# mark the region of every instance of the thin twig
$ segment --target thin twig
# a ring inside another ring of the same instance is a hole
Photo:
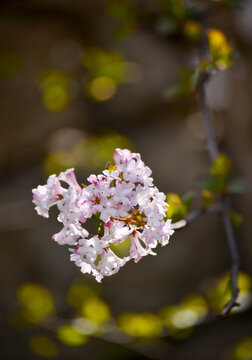
[[[223,211],[223,207],[222,203],[218,203],[210,206],[206,208],[203,208],[195,210],[186,215],[185,220],[188,223],[190,223],[199,217],[205,214],[210,213],[221,212]]]
[[[223,215],[224,225],[226,233],[232,261],[231,277],[232,279],[232,290],[233,292],[232,297],[228,303],[226,305],[220,315],[220,317],[224,318],[229,314],[233,307],[238,306],[237,300],[239,293],[238,283],[237,278],[238,280],[239,264],[239,256],[232,225],[230,219],[228,209],[226,206],[224,212],[223,210]]]
[[[219,155],[219,151],[217,143],[213,126],[212,115],[209,107],[207,102],[206,95],[205,84],[209,78],[209,74],[203,70],[199,77],[197,87],[199,99],[200,106],[202,113],[203,122],[205,135],[207,143],[209,154],[212,162]],[[205,59],[209,57],[209,47],[207,33],[202,23],[202,36],[200,46],[200,58],[201,60]]]
[[[238,251],[235,239],[234,232],[230,219],[229,214],[229,207],[226,201],[223,201],[223,207],[222,209],[224,225],[228,244],[230,251],[232,264],[231,266],[232,288],[232,296],[230,300],[224,308],[220,315],[221,318],[225,318],[229,314],[233,307],[238,306],[237,299],[239,294],[238,281],[239,262],[239,258]],[[199,98],[199,102],[203,118],[204,130],[208,148],[209,155],[212,162],[217,158],[220,152],[218,146],[215,135],[213,126],[212,115],[208,104],[206,98],[205,86],[208,79],[210,75],[206,71],[202,71],[197,86],[197,90]],[[202,36],[200,48],[200,60],[208,58],[209,54],[209,46],[208,42],[207,33],[204,25],[202,22]]]

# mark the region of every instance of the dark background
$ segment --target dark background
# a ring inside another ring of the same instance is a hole
[[[31,201],[31,189],[45,183],[49,173],[45,171],[45,161],[49,169],[54,169],[47,157],[55,151],[70,151],[80,140],[115,132],[128,138],[134,150],[140,153],[144,161],[152,170],[155,185],[162,191],[182,194],[189,190],[200,191],[197,179],[208,171],[209,163],[201,122],[201,115],[196,97],[173,99],[165,99],[164,92],[178,83],[177,72],[181,66],[194,66],[197,62],[197,47],[191,46],[178,37],[160,37],[147,27],[137,27],[133,33],[116,42],[111,35],[117,22],[105,11],[105,2],[97,0],[73,1],[68,0],[10,1],[2,2],[0,13],[0,105],[1,127],[0,156],[1,177],[0,198],[0,275],[2,312],[0,316],[1,336],[0,359],[39,358],[28,349],[27,339],[33,332],[20,332],[10,326],[9,317],[17,309],[16,290],[22,283],[31,282],[39,283],[51,290],[61,314],[65,311],[65,293],[76,278],[86,278],[70,260],[67,248],[59,246],[51,240],[51,235],[59,231],[60,226],[54,215],[48,220],[37,216]],[[107,302],[115,316],[124,312],[158,312],[163,306],[179,303],[186,296],[193,293],[203,294],[212,279],[219,278],[230,269],[230,259],[221,217],[215,213],[201,218],[173,235],[168,246],[158,249],[156,257],[148,256],[137,264],[130,262],[117,275],[104,279],[101,285],[103,299]],[[244,216],[244,224],[236,231],[241,260],[241,269],[250,275],[252,271],[251,254],[252,250],[251,235],[252,125],[251,78],[252,56],[252,3],[245,0],[239,10],[218,12],[208,20],[208,26],[221,29],[235,49],[233,66],[213,77],[207,87],[208,100],[213,113],[215,127],[221,150],[230,155],[233,161],[233,176],[246,179],[249,191],[244,195],[233,195],[233,207]],[[212,321],[198,326],[193,335],[180,342],[166,340],[162,346],[150,347],[138,358],[177,359],[229,359],[233,347],[252,332],[251,309],[223,321]],[[134,83],[118,85],[114,96],[103,102],[93,101],[83,89],[89,80],[88,73],[81,63],[81,54],[91,46],[121,52],[126,61],[134,62],[136,71]],[[58,111],[52,111],[44,105],[39,81],[42,71],[52,68],[65,73],[71,78],[68,88],[69,102]],[[135,358],[136,353],[98,339],[80,348],[61,347],[60,359],[104,359]],[[64,158],[62,168],[75,166],[79,183],[84,182],[89,174],[99,172],[99,166],[86,165],[84,158],[82,167]],[[154,1],[148,1],[150,8],[157,6]],[[138,6],[146,6],[141,1]]]

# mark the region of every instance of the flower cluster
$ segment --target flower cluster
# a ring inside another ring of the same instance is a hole
[[[160,192],[153,184],[150,170],[141,159],[140,154],[132,153],[128,150],[116,149],[114,156],[115,165],[111,166],[100,175],[92,175],[87,179],[90,185],[81,187],[77,182],[72,168],[62,173],[58,176],[52,174],[48,179],[47,184],[33,189],[33,202],[39,215],[49,217],[48,211],[51,206],[57,205],[59,212],[58,220],[63,224],[63,229],[52,237],[59,244],[65,244],[70,246],[71,258],[83,273],[90,273],[100,282],[103,277],[114,274],[132,258],[136,263],[144,256],[149,254],[156,255],[153,251],[157,244],[166,245],[173,232],[170,219],[166,219],[167,205],[164,193]],[[118,245],[126,240],[130,239],[131,246],[128,255],[122,258],[118,257],[110,248],[111,244]],[[97,235],[91,235],[83,226],[91,219],[97,222]],[[62,182],[67,185],[62,187]]]

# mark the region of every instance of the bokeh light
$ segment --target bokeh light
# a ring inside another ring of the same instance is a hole
[[[89,93],[95,100],[100,101],[106,101],[110,99],[115,95],[116,91],[116,85],[115,81],[111,78],[106,76],[101,76],[96,78],[89,83],[87,88]]]
[[[67,300],[68,302],[73,308],[80,309],[83,304],[89,299],[92,298],[97,297],[98,293],[98,289],[93,286],[80,282],[75,282],[69,289],[67,293]]]
[[[38,355],[45,358],[54,358],[58,356],[59,352],[57,347],[55,343],[49,338],[42,336],[35,336],[31,338],[30,337],[29,343],[30,347],[36,355]]]
[[[63,110],[67,106],[69,102],[70,96],[70,91],[69,76],[65,72],[54,69],[47,69],[42,71],[39,77],[38,82],[39,87],[42,92],[42,100],[43,104],[49,111],[56,112]]]
[[[226,37],[220,30],[216,29],[212,29],[208,31],[208,37],[210,53],[213,59],[214,63],[217,68],[222,70],[227,68],[228,67],[232,64],[232,49],[227,40]]]
[[[60,341],[66,345],[71,346],[79,346],[83,345],[89,341],[89,338],[83,334],[78,331],[75,327],[69,324],[70,325],[64,325],[58,328],[57,331],[57,336]]]
[[[186,298],[185,298],[183,302],[179,305],[175,306],[167,306],[161,310],[160,315],[165,325],[171,330],[179,330],[188,328],[192,327],[202,321],[204,317],[208,311],[208,307],[203,297],[196,295],[192,295]]]
[[[118,325],[121,330],[128,335],[135,337],[144,338],[148,338],[158,336],[162,331],[163,327],[162,322],[158,316],[152,313],[146,313],[125,313],[119,316],[118,321]]]
[[[251,360],[252,358],[252,337],[248,337],[244,339],[237,344],[234,350],[234,353],[233,360]]]
[[[81,309],[81,315],[87,319],[97,324],[103,324],[107,322],[110,318],[110,310],[107,304],[102,300],[98,298],[95,298],[91,297],[84,302]]]
[[[40,284],[31,283],[27,283],[20,286],[17,290],[17,299],[19,304],[21,308],[22,315],[26,317],[28,321],[35,323],[39,323],[46,319],[50,315],[53,313],[54,306],[53,299],[49,291]]]
[[[232,294],[232,281],[229,274],[225,274],[220,280],[216,282],[215,286],[210,290],[208,296],[208,300],[212,308],[219,314],[223,308],[228,302],[231,298]],[[238,277],[238,287],[240,290],[237,300],[237,302],[241,305],[232,309],[232,313],[239,312],[246,310],[250,306],[251,302],[251,277],[247,274],[243,272],[239,272]]]

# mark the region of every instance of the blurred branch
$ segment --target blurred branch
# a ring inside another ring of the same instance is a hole
[[[224,318],[229,314],[233,307],[238,306],[240,305],[236,302],[239,294],[239,290],[237,282],[238,275],[239,269],[239,256],[237,247],[235,239],[234,232],[229,215],[228,209],[226,205],[225,208],[223,212],[223,216],[224,224],[231,256],[232,262],[232,267],[231,271],[232,277],[232,288],[233,294],[231,299],[225,307],[220,315],[220,317]]]
[[[208,148],[210,157],[212,162],[219,155],[219,151],[217,143],[213,126],[212,115],[209,107],[207,103],[206,96],[205,85],[209,77],[209,73],[204,71],[200,74],[197,86],[199,101],[202,113],[204,129],[205,134]],[[202,36],[200,46],[200,59],[202,60],[209,57],[209,48],[207,34],[206,30],[202,25]]]
[[[229,314],[233,307],[239,306],[236,301],[239,294],[239,291],[237,282],[239,266],[239,258],[238,251],[235,239],[234,232],[230,219],[229,214],[229,208],[224,198],[223,203],[223,211],[222,209],[225,230],[229,248],[230,249],[232,265],[231,264],[232,284],[232,298],[225,307],[220,315],[221,318],[225,318]],[[210,75],[207,71],[203,70],[202,71],[198,81],[197,89],[201,111],[202,112],[205,135],[208,147],[209,156],[212,162],[217,158],[220,152],[218,146],[215,135],[213,125],[212,116],[208,103],[207,105],[205,88],[207,80],[209,79]],[[206,28],[202,23],[202,37],[200,47],[200,60],[206,59],[209,54],[209,47]]]
[[[215,204],[211,206],[207,207],[209,208],[204,208],[198,209],[186,215],[185,219],[187,223],[190,223],[199,217],[205,214],[209,213],[222,212],[223,210],[223,206],[220,202],[219,204]]]

